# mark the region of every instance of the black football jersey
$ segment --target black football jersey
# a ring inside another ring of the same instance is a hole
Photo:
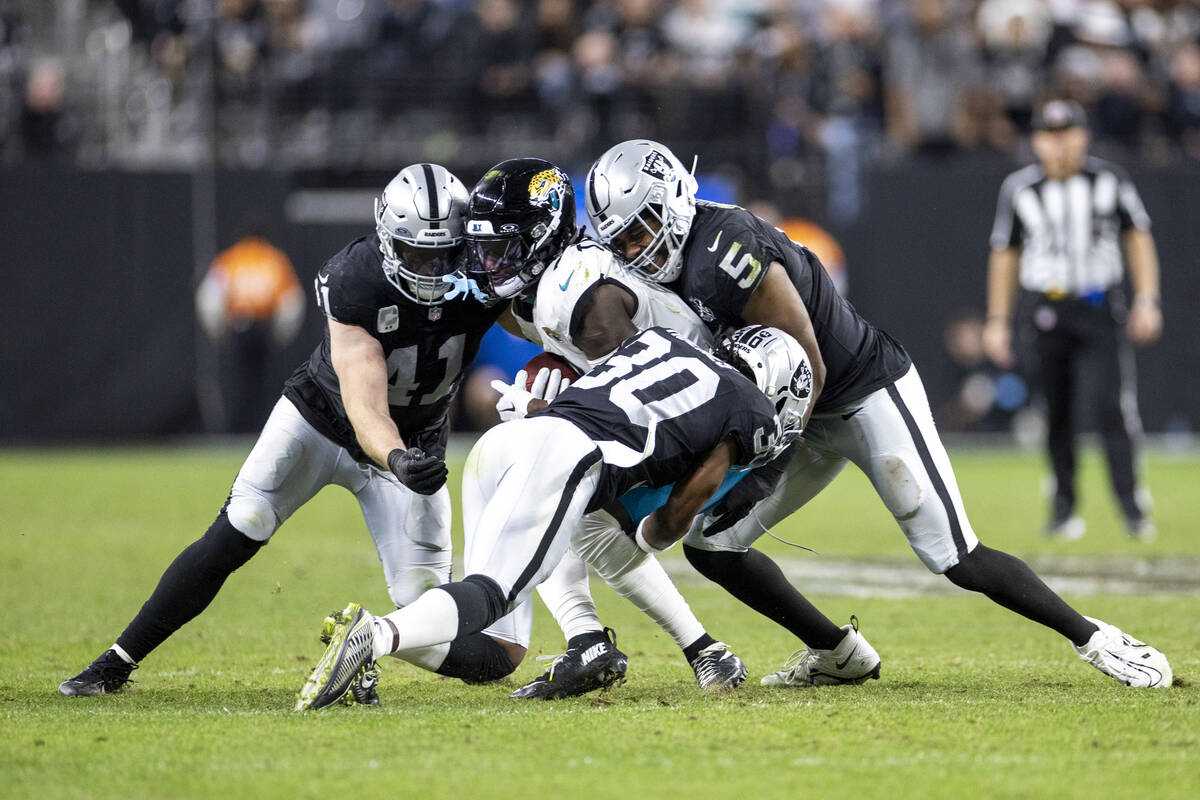
[[[390,413],[406,443],[442,455],[445,447],[446,416],[465,369],[476,356],[482,337],[504,309],[504,304],[487,307],[472,299],[453,299],[436,306],[425,306],[409,300],[386,279],[376,234],[355,240],[325,264],[315,280],[317,305],[328,318],[364,329],[381,344],[388,369],[388,402]],[[368,461],[357,442],[342,401],[339,382],[331,361],[328,325],[321,343],[288,380],[284,392],[313,426],[346,449],[359,461]]]
[[[832,410],[862,397],[902,377],[912,362],[897,340],[867,322],[837,290],[817,257],[804,246],[789,239],[783,232],[742,208],[700,201],[682,257],[684,266],[681,275],[670,287],[687,300],[716,337],[748,324],[742,315],[745,304],[761,283],[771,262],[778,261],[786,270],[808,311],[827,372],[824,386],[813,413]]]
[[[756,385],[737,371],[664,328],[651,327],[626,340],[611,357],[579,379],[537,415],[557,416],[573,423],[595,441],[603,454],[602,479],[588,510],[600,508],[636,486],[661,487],[684,477],[724,439],[733,435],[739,452],[738,464],[746,465],[766,457],[781,435],[772,404]]]

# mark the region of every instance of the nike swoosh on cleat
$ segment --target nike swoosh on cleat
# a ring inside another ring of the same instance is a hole
[[[846,659],[839,663],[835,663],[835,668],[839,670],[844,669],[845,667],[853,657],[857,650],[857,643],[846,658]]]
[[[723,230],[719,231],[711,246],[706,250],[709,252],[715,252],[722,234],[723,234]]]

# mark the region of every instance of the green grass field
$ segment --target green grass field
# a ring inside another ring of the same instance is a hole
[[[0,642],[0,798],[301,797],[501,798],[523,796],[660,798],[875,797],[1096,797],[1197,798],[1200,790],[1200,454],[1151,452],[1147,462],[1161,538],[1151,545],[1128,541],[1117,523],[1099,460],[1085,461],[1083,493],[1089,536],[1075,543],[1048,542],[1039,535],[1044,513],[1039,456],[1007,450],[952,451],[973,524],[984,541],[1069,578],[1067,597],[1079,608],[1158,645],[1172,660],[1178,685],[1166,691],[1125,690],[1083,663],[1059,637],[965,592],[924,592],[929,580],[865,481],[853,468],[777,533],[821,552],[814,556],[768,540],[763,549],[815,575],[828,565],[851,575],[821,582],[812,599],[839,622],[855,614],[884,659],[882,679],[857,687],[780,691],[758,685],[796,646],[784,632],[689,573],[677,550],[666,560],[701,619],[744,658],[752,674],[747,685],[732,693],[703,696],[671,640],[603,586],[593,585],[602,616],[631,658],[628,681],[610,692],[551,704],[509,701],[507,693],[545,668],[534,656],[561,652],[562,638],[540,605],[530,654],[513,677],[497,685],[467,686],[390,660],[384,666],[381,709],[335,707],[308,715],[291,712],[294,694],[322,649],[316,638],[323,615],[355,598],[374,610],[389,607],[374,552],[351,496],[332,487],[299,512],[252,562],[232,577],[212,607],[145,660],[131,691],[93,698],[61,698],[55,688],[113,641],[178,551],[205,530],[223,500],[246,448],[0,451],[5,539],[0,578],[5,635]],[[856,566],[902,577],[878,592],[854,579]]]

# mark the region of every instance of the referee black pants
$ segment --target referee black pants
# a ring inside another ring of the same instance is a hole
[[[1053,515],[1056,522],[1070,517],[1076,506],[1076,438],[1081,410],[1093,421],[1102,437],[1112,488],[1128,524],[1137,523],[1144,513],[1137,500],[1135,440],[1141,432],[1136,402],[1136,383],[1132,349],[1120,321],[1125,315],[1105,300],[1094,303],[1079,299],[1052,300],[1038,295],[1028,298],[1028,331],[1031,338],[1032,383],[1044,396],[1047,414],[1049,456],[1056,482]]]

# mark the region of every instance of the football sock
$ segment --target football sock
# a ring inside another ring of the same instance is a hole
[[[657,559],[643,556],[632,567],[605,579],[617,593],[626,598],[668,633],[679,647],[683,648],[706,634],[705,628],[696,617]]]
[[[708,634],[706,633],[692,643],[682,648],[685,658],[690,664],[699,654],[705,648],[717,642]]]
[[[212,601],[229,575],[249,560],[266,542],[252,540],[233,527],[223,509],[205,534],[182,551],[165,571],[152,594],[116,641],[122,651],[135,662],[139,662],[177,630],[204,610]]]
[[[812,649],[833,649],[845,637],[845,632],[831,621],[790,584],[774,561],[755,549],[739,552],[701,550],[684,544],[684,553],[694,568],[707,578],[719,584],[740,601],[789,630]]]
[[[602,631],[603,627],[599,620],[594,603],[589,591],[587,567],[581,558],[572,551],[568,551],[548,579],[537,587],[539,595],[563,631],[564,637],[568,639],[584,633]]]
[[[377,659],[384,655],[451,642],[458,635],[459,621],[458,609],[454,598],[440,587],[425,592],[412,603],[387,615],[376,618],[373,646],[373,658]]]
[[[641,551],[614,521],[609,528],[584,529],[573,543],[582,558],[588,562],[613,590],[630,601],[669,634],[681,649],[705,633],[705,629],[693,613],[658,561]]]
[[[1047,586],[1025,562],[1011,555],[980,544],[945,573],[948,579],[961,588],[982,593],[995,602],[1017,613],[1057,631],[1078,647],[1085,644],[1098,628],[1072,608]]]
[[[450,649],[450,643],[439,643],[439,644],[402,650],[388,654],[393,657],[426,670],[436,672],[443,664]],[[390,637],[390,628],[385,630]]]

